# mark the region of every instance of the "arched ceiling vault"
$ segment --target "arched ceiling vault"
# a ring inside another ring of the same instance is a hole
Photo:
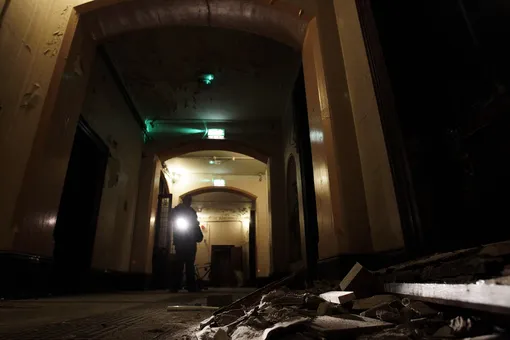
[[[243,196],[251,200],[255,201],[257,198],[257,196],[249,192],[236,187],[232,187],[227,186],[223,187],[204,187],[196,189],[193,190],[183,194],[180,197],[182,198],[186,196],[192,196],[213,192],[223,192],[235,194]]]
[[[132,31],[169,26],[205,26],[226,28],[248,32],[264,36],[281,42],[300,50],[306,31],[306,27],[312,16],[300,6],[296,6],[289,1],[265,0],[253,0],[249,1],[233,0],[112,0],[100,1],[96,0],[77,7],[77,11],[82,14],[95,39],[101,40]]]
[[[158,153],[159,158],[163,163],[170,159],[194,152],[206,150],[221,150],[234,152],[246,155],[252,157],[260,162],[267,163],[269,158],[266,154],[252,147],[240,142],[236,142],[225,140],[219,140],[199,139],[184,143],[179,145],[175,145],[168,149],[163,150]]]
[[[230,124],[227,133],[239,135],[238,140],[250,135],[266,135],[269,140],[287,107],[301,63],[300,52],[308,24],[313,16],[311,9],[315,0],[96,0],[76,7],[82,21],[97,41],[104,46],[110,65],[120,77],[120,82],[131,99],[141,120],[150,123],[153,142],[169,144],[180,138],[186,138],[193,134],[203,134],[203,126],[211,127],[213,123]],[[207,74],[214,74],[214,82],[206,85],[198,79]],[[247,153],[243,149],[229,149],[236,152]]]

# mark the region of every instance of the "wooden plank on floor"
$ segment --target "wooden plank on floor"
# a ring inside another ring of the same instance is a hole
[[[414,299],[426,301],[438,304],[478,310],[487,312],[510,315],[510,286],[501,285],[477,284],[429,284],[407,283],[390,283],[384,285],[384,292],[408,296]]]

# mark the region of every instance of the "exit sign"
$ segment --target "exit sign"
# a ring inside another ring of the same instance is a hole
[[[207,135],[208,139],[225,139],[225,130],[223,129],[210,129],[207,131]]]

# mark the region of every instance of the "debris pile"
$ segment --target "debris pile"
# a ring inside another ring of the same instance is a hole
[[[319,281],[316,286],[305,291],[292,291],[284,287],[278,287],[267,293],[261,294],[257,301],[248,306],[240,306],[234,303],[231,308],[223,309],[208,319],[202,322],[196,336],[200,340],[219,340],[314,339],[423,339],[468,338],[484,336],[488,339],[507,339],[505,329],[498,327],[493,323],[465,314],[459,315],[459,310],[446,309],[420,301],[395,295],[387,294],[369,296],[369,290],[377,287],[377,280],[357,264],[340,284],[335,284],[336,290],[324,291],[333,287]],[[352,289],[345,291],[342,287]]]

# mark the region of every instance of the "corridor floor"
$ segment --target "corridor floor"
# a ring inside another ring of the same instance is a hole
[[[146,340],[151,339],[165,340],[176,339],[189,339],[193,332],[189,333],[190,328],[195,329],[200,322],[211,315],[211,311],[191,311],[167,312],[167,305],[206,305],[207,295],[217,295],[232,294],[234,300],[247,294],[252,290],[242,289],[214,289],[199,293],[187,293],[171,294],[160,291],[139,293],[141,292],[51,298],[17,301],[0,301],[0,340],[51,339],[69,340],[100,339]]]

